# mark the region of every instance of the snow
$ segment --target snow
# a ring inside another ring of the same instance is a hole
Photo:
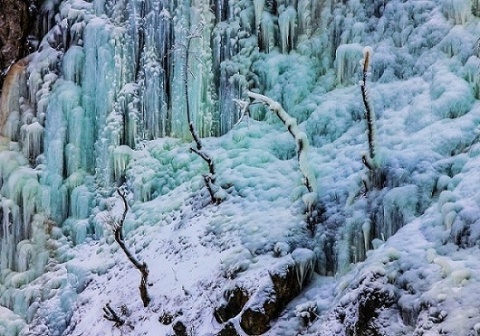
[[[285,266],[294,261],[300,286],[311,280],[273,321],[267,335],[349,335],[362,323],[386,335],[470,335],[480,330],[478,311],[480,214],[479,128],[480,118],[478,37],[480,33],[477,2],[466,0],[353,1],[334,3],[307,0],[253,1],[116,1],[48,0],[40,8],[39,32],[43,35],[39,50],[11,68],[2,91],[0,126],[2,133],[0,157],[1,204],[0,249],[0,335],[170,335],[173,325],[159,323],[161,316],[184,323],[190,335],[215,335],[224,327],[213,318],[213,311],[225,302],[227,291],[241,287],[251,298],[230,321],[239,332],[242,312],[262,304],[273,292],[269,274],[286,274]],[[217,184],[223,191],[222,203],[213,205],[204,186],[205,161],[190,152],[185,110],[186,93],[201,141],[215,162]],[[124,209],[115,189],[127,190],[128,211],[124,225],[125,243],[135,257],[148,264],[151,304],[144,308],[137,291],[141,276],[114,240],[112,223],[120,220]],[[370,103],[375,111],[376,179],[373,184],[361,157],[369,150],[359,82],[366,53],[370,59],[367,80]],[[263,97],[280,119],[254,100],[243,119],[233,101],[245,102],[248,90],[253,98]],[[107,303],[126,322],[118,327],[103,316]],[[362,321],[362,305],[379,304],[371,321]],[[198,34],[187,53],[185,43],[192,33]],[[311,227],[305,208],[316,215]],[[312,183],[307,191],[305,177]]]

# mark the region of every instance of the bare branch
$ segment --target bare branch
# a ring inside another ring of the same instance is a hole
[[[308,146],[308,141],[305,134],[299,129],[295,119],[289,116],[288,114],[279,103],[268,97],[260,94],[249,91],[247,91],[247,96],[268,106],[271,111],[274,112],[286,127],[288,131],[296,141],[297,147],[297,155],[300,165],[300,170],[304,178],[304,183],[309,192],[316,192],[316,183],[313,174],[310,173],[306,157],[306,150]]]
[[[371,49],[367,47],[364,50],[364,54],[362,76],[362,81],[360,86],[361,90],[362,99],[365,109],[365,116],[367,124],[367,132],[369,151],[369,163],[375,165],[376,161],[376,155],[375,136],[376,132],[375,121],[375,115],[373,107],[372,107],[368,98],[368,92],[366,88],[366,83],[370,61],[371,53]]]
[[[125,320],[121,319],[117,313],[115,311],[110,305],[108,302],[103,308],[104,315],[102,316],[106,319],[113,322],[115,327],[119,327],[123,325],[125,322]]]
[[[209,171],[212,176],[215,175],[215,168],[213,162],[213,161],[208,154],[205,153],[205,152],[192,147],[191,149],[190,147],[190,151],[193,152],[202,158],[207,164],[209,168]]]
[[[306,220],[308,228],[313,232],[316,223],[314,212],[317,200],[317,194],[315,176],[310,170],[310,167],[307,156],[308,140],[306,134],[299,129],[295,119],[289,116],[287,112],[283,108],[281,104],[266,96],[249,91],[247,91],[247,94],[250,98],[260,102],[268,106],[271,111],[275,113],[285,126],[294,139],[297,145],[297,158],[299,162],[299,168],[303,178],[303,182],[309,193],[303,197],[306,208]]]
[[[251,102],[238,99],[233,99],[234,102],[237,106],[239,108],[240,116],[237,122],[234,126],[235,126],[241,123],[244,117],[247,118],[249,118],[249,109],[250,103]]]
[[[188,74],[194,77],[192,72],[188,65],[188,60],[190,53],[191,42],[193,38],[202,38],[201,33],[203,30],[203,26],[198,26],[187,38],[187,42],[184,47],[185,49],[183,74],[185,98],[186,113],[189,131],[195,143],[195,147],[191,147],[190,150],[202,158],[207,164],[209,168],[209,174],[204,176],[204,181],[211,198],[212,203],[218,204],[222,200],[215,196],[214,189],[218,188],[214,185],[215,177],[215,169],[213,159],[203,150],[203,146],[200,138],[195,128],[192,118],[190,108],[190,99],[188,91]]]
[[[123,231],[123,227],[124,223],[128,210],[128,204],[126,198],[125,193],[117,189],[117,192],[123,201],[124,209],[121,220],[117,223],[113,225],[114,238],[129,260],[134,266],[138,269],[142,276],[141,281],[139,288],[142,301],[145,307],[149,305],[150,299],[147,288],[149,271],[147,264],[136,259],[126,246],[124,240]]]

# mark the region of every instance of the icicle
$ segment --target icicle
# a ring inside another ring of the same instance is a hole
[[[62,72],[65,79],[73,82],[79,85],[81,85],[82,74],[85,66],[85,54],[82,47],[76,46],[72,46],[74,47],[69,48],[65,54],[62,61],[62,67],[63,71]]]
[[[34,253],[33,248],[33,246],[27,241],[23,241],[18,244],[17,248],[18,252],[18,257],[16,269],[20,272],[24,272],[28,270],[30,261],[31,261],[33,253]]]
[[[478,70],[480,67],[480,59],[476,56],[471,56],[468,60],[464,67],[465,69],[465,74],[466,72],[465,78],[470,84],[474,93],[474,95],[476,99],[480,99],[480,77],[478,74]]]
[[[299,39],[304,40],[310,37],[313,31],[313,25],[312,0],[299,0],[297,9],[298,13],[298,17]]]
[[[144,130],[148,140],[166,136],[167,134],[167,110],[165,92],[165,73],[158,62],[157,62],[154,57],[146,60],[144,65],[145,77],[145,85],[143,93],[143,100]]]
[[[2,201],[2,212],[3,210],[2,229],[3,234],[2,236],[0,258],[0,264],[2,269],[10,269],[14,270],[16,245],[21,241],[21,233],[22,229],[20,211],[19,206],[11,200],[4,198]]]
[[[190,111],[192,112],[192,119],[200,136],[203,137],[211,135],[212,126],[211,122],[214,106],[212,89],[213,85],[212,67],[213,67],[211,56],[213,51],[210,44],[210,37],[212,34],[214,18],[211,13],[206,2],[202,0],[194,0],[191,5],[195,8],[191,14],[191,27],[203,27],[199,34],[199,38],[192,39],[191,44],[191,51],[189,57],[189,66],[192,74],[189,78]]]
[[[43,126],[35,119],[34,122],[26,127],[26,136],[24,141],[23,150],[24,155],[30,160],[34,160],[37,156],[41,154],[43,150],[44,130]]]
[[[383,232],[385,240],[392,236],[415,216],[418,199],[418,187],[411,185],[391,189],[385,196],[383,202],[384,230]]]
[[[336,66],[337,82],[342,85],[351,84],[355,82],[357,77],[359,61],[362,57],[364,48],[360,44],[355,43],[349,44],[340,45],[336,51],[336,58],[335,62]]]
[[[271,52],[275,45],[275,24],[271,14],[263,11],[263,14],[260,26],[260,40],[259,45],[261,49],[267,53]]]
[[[184,80],[184,70],[186,54],[185,47],[189,29],[189,25],[187,20],[184,6],[181,6],[176,9],[174,24],[174,38],[177,48],[173,53],[173,58],[172,62],[173,66],[173,73],[171,77],[171,92],[175,93],[172,97],[171,106],[172,104],[171,115],[171,137],[187,138],[189,136],[188,125],[186,115],[185,99]]]
[[[43,36],[45,36],[51,30],[55,23],[55,22],[54,18],[57,11],[58,3],[59,5],[60,0],[47,0],[43,2],[40,12],[43,19],[41,23],[40,34],[38,35]]]
[[[90,191],[87,186],[81,185],[73,189],[71,194],[70,207],[70,213],[72,218],[81,219],[87,219],[89,218],[93,202],[93,195]]]
[[[281,49],[282,53],[286,53],[290,50],[294,48],[295,44],[295,38],[296,22],[297,14],[295,10],[292,6],[288,6],[280,15],[278,21],[280,31],[281,45]]]
[[[443,0],[442,5],[443,12],[446,18],[453,21],[454,24],[461,25],[465,25],[471,20],[472,16],[472,4],[471,0]]]
[[[119,183],[120,183],[122,178],[125,176],[125,172],[131,158],[132,153],[132,149],[130,147],[126,146],[118,146],[120,147],[116,147],[113,153],[114,167],[115,180]]]
[[[371,237],[371,225],[370,221],[368,221],[364,223],[363,222],[362,229],[364,241],[364,246],[365,252],[369,250]]]
[[[263,14],[263,9],[265,4],[265,0],[253,0],[254,5],[255,21],[255,26],[258,32],[260,30],[260,26]]]

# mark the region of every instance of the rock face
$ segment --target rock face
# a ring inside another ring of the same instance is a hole
[[[28,64],[28,58],[26,57],[17,62],[10,67],[5,77],[2,77],[3,81],[3,86],[0,92],[0,131],[1,135],[6,135],[4,128],[10,113],[14,111],[20,111],[20,97],[25,96],[27,88],[26,73],[26,68]],[[11,139],[15,141],[18,139]],[[8,133],[6,137],[9,137]]]
[[[30,1],[26,0],[1,0],[0,23],[0,88],[3,83],[5,73],[7,68],[16,61],[22,58],[28,54],[27,38],[32,28],[32,19],[29,8]]]
[[[270,273],[270,281],[266,283],[264,287],[259,289],[257,293],[249,301],[246,306],[241,317],[240,325],[245,332],[249,335],[257,335],[262,334],[270,329],[270,321],[278,317],[287,304],[299,294],[312,278],[315,261],[315,256],[312,251],[305,249],[297,249],[291,254],[291,258],[286,258],[275,267]]]
[[[249,335],[260,335],[268,331],[271,327],[270,322],[279,316],[288,303],[292,300],[299,294],[312,278],[314,266],[316,259],[315,255],[312,250],[302,249],[297,249],[291,254],[281,259],[268,273],[268,278],[265,278],[254,292],[251,297],[246,290],[236,286],[233,290],[225,292],[226,303],[217,308],[214,313],[217,322],[224,323],[223,328],[217,335],[224,336],[237,335],[238,333],[231,321],[226,321],[232,319],[237,319],[242,330]]]
[[[240,336],[239,334],[232,323],[230,322],[229,322],[225,324],[223,328],[220,332],[215,335],[217,336]]]
[[[349,297],[355,300],[346,300],[339,305],[335,311],[337,318],[345,328],[345,335],[350,336],[378,336],[383,335],[377,323],[377,318],[380,311],[393,305],[396,300],[393,287],[388,282],[384,275],[380,273],[368,273],[361,278],[359,282],[352,285]]]
[[[234,317],[239,314],[247,302],[249,298],[248,292],[239,287],[235,287],[234,289],[225,293],[226,303],[222,305],[214,311],[214,316],[218,323],[223,323]]]

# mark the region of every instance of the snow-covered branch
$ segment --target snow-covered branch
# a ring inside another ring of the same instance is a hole
[[[302,197],[307,209],[307,222],[311,230],[313,230],[312,224],[313,218],[313,213],[317,200],[316,178],[310,168],[308,161],[307,151],[309,144],[306,134],[300,130],[297,124],[296,119],[291,117],[283,108],[281,104],[264,95],[248,91],[247,90],[247,95],[252,99],[259,101],[268,106],[271,111],[275,113],[285,126],[296,142],[297,146],[297,159],[298,157],[300,171],[303,176],[303,182],[308,191],[308,193]]]
[[[363,67],[363,71],[362,80],[360,84],[361,89],[362,99],[365,109],[365,117],[367,124],[367,132],[369,151],[369,156],[362,158],[366,167],[370,170],[372,170],[376,167],[377,163],[376,156],[376,128],[375,119],[376,119],[374,110],[369,100],[368,92],[366,86],[366,79],[367,79],[371,56],[373,52],[370,47],[365,47],[363,51],[365,57],[360,61]]]
[[[210,195],[212,203],[218,204],[223,200],[216,191],[219,189],[215,184],[215,169],[214,162],[210,155],[203,149],[203,145],[194,125],[191,114],[190,107],[190,99],[188,91],[188,75],[189,71],[188,60],[190,51],[191,41],[194,38],[200,38],[201,34],[200,33],[203,27],[199,27],[187,37],[187,42],[185,46],[184,65],[183,69],[185,74],[183,74],[185,97],[186,113],[189,131],[195,143],[195,147],[191,147],[190,151],[196,154],[206,162],[209,168],[209,173],[203,176],[206,187]]]
[[[250,98],[261,102],[268,106],[270,110],[276,114],[286,127],[289,132],[295,140],[297,144],[297,157],[299,162],[300,170],[304,178],[304,183],[308,191],[316,193],[316,180],[314,175],[311,171],[310,167],[308,163],[307,152],[309,144],[306,134],[299,129],[295,119],[289,116],[288,114],[279,103],[266,96],[249,91],[247,93]]]

